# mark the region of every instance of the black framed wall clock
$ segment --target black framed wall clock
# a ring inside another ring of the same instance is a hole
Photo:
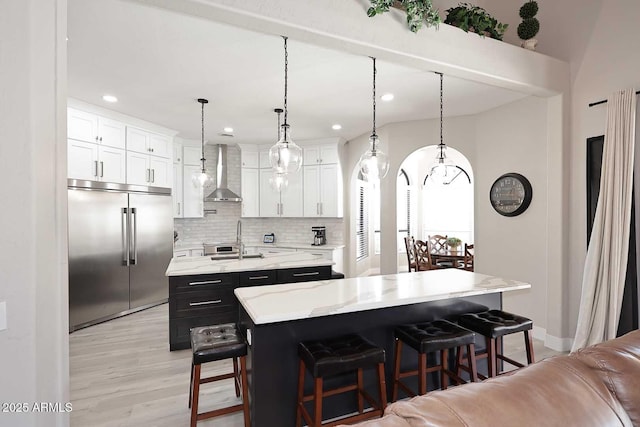
[[[532,186],[528,179],[522,175],[517,173],[506,173],[499,177],[491,186],[489,198],[492,205],[495,211],[504,216],[511,217],[522,214],[530,205],[532,198]]]

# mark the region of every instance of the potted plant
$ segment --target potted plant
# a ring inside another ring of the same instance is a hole
[[[459,3],[458,6],[448,9],[444,23],[459,27],[466,32],[474,32],[483,37],[488,36],[501,41],[508,25],[499,22],[493,17],[483,8],[466,3]]]
[[[441,21],[438,10],[433,8],[432,0],[370,0],[372,6],[366,11],[369,17],[388,12],[391,6],[405,11],[407,16],[407,25],[412,32],[417,32],[424,24],[427,27],[435,26],[436,28]]]
[[[519,25],[517,29],[518,36],[523,40],[522,47],[531,50],[535,50],[538,41],[534,38],[538,32],[540,27],[540,24],[538,20],[535,16],[538,11],[538,3],[534,0],[530,0],[521,7],[519,11],[519,15],[523,20]]]
[[[459,249],[457,249],[461,244],[462,243],[461,239],[454,237],[449,237],[447,240],[447,245],[449,246],[450,250],[456,251]]]

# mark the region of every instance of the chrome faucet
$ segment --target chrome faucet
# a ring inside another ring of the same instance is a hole
[[[239,245],[239,259],[242,260],[245,251],[244,244],[242,241],[242,224],[240,218],[237,223],[237,236],[236,236],[238,247]]]

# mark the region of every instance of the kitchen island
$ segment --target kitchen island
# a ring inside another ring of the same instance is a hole
[[[268,254],[263,257],[253,257],[226,259],[208,256],[194,257],[173,257],[165,273],[169,280],[169,338],[170,350],[186,349],[190,347],[190,328],[225,323],[235,323],[238,319],[238,302],[234,294],[234,289],[247,286],[258,286],[329,279],[333,262],[318,255],[301,252]]]
[[[453,319],[463,313],[502,308],[501,293],[531,288],[527,283],[454,269],[445,269],[420,272],[336,280],[327,280],[283,285],[237,288],[235,293],[240,303],[240,327],[249,342],[248,365],[252,423],[254,427],[291,426],[295,424],[298,357],[297,346],[299,341],[329,338],[351,333],[359,333],[386,350],[386,380],[388,389],[392,384],[393,348],[393,330],[396,325],[442,318]],[[357,408],[355,393],[327,397],[323,412],[326,419],[352,412]],[[406,351],[401,364],[406,368],[417,364],[415,354]],[[365,385],[375,397],[375,375],[365,373]],[[326,389],[354,378],[339,376],[325,381]],[[307,378],[305,394],[310,394],[312,381]],[[430,376],[429,382],[432,389],[434,382]]]

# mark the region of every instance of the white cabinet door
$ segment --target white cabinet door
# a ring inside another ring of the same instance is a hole
[[[281,216],[290,217],[303,217],[303,174],[301,170],[300,172],[288,174],[288,186],[280,193],[281,205]]]
[[[68,138],[87,142],[98,143],[98,117],[94,114],[88,113],[69,108],[67,112],[68,134]]]
[[[186,165],[201,165],[202,151],[201,147],[183,146],[183,163]]]
[[[316,217],[320,216],[320,191],[319,170],[319,166],[304,166],[303,169],[304,179],[303,202],[303,213],[305,217]]]
[[[98,129],[99,143],[102,145],[125,150],[126,132],[126,128],[125,124],[117,121],[100,117],[98,119]]]
[[[133,151],[135,152],[148,154],[149,140],[149,133],[140,129],[128,126],[126,129],[126,147],[128,151]]]
[[[178,161],[173,161],[173,181],[172,194],[173,208],[174,218],[179,218],[183,217],[183,178],[182,163]]]
[[[319,163],[319,146],[307,146],[303,148],[303,153],[304,165],[308,165],[310,166]]]
[[[105,182],[126,183],[126,154],[125,150],[106,146],[99,146],[99,180]]]
[[[149,159],[149,155],[129,151],[127,154],[127,183],[137,185],[149,185],[150,178]]]
[[[243,150],[241,152],[241,166],[244,168],[259,168],[259,151]]]
[[[271,168],[271,165],[269,159],[269,148],[267,148],[259,151],[259,167],[262,169]]]
[[[280,216],[280,193],[275,191],[271,186],[269,182],[272,175],[272,169],[260,169],[260,181],[259,185],[260,197],[260,210],[259,212],[261,217],[275,217]]]
[[[339,180],[339,168],[337,164],[326,164],[322,163],[320,167],[319,182],[320,180],[320,215],[324,217],[342,217],[342,190],[341,180]]]
[[[326,164],[334,164],[339,162],[338,149],[337,145],[333,144],[323,145],[319,146],[319,163]]]
[[[173,162],[182,164],[183,162],[182,153],[183,148],[182,144],[174,142],[173,147]]]
[[[183,177],[184,177],[183,186],[183,210],[185,218],[203,217],[203,191],[201,186],[194,184],[191,178],[193,174],[198,173],[201,168],[197,165],[187,165],[183,165],[184,172]]]
[[[259,188],[260,182],[259,169],[255,168],[243,168],[241,170],[241,185],[242,207],[242,217],[256,217],[260,216],[259,211],[260,206],[259,199]],[[256,157],[256,165],[257,163],[257,155]]]
[[[171,177],[172,169],[172,163],[170,159],[153,156],[149,156],[150,180],[149,185],[159,187],[171,187],[172,181]]]
[[[151,133],[149,137],[149,152],[154,155],[160,157],[167,158],[171,158],[171,138],[163,135],[155,134]]]
[[[68,178],[86,180],[98,180],[98,145],[81,141],[70,139],[68,142],[68,147],[67,151],[68,157]]]

